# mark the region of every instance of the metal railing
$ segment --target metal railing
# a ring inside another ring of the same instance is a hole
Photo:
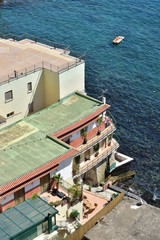
[[[72,188],[72,185],[66,181],[62,179],[60,183],[60,185],[63,189],[64,187],[64,191],[65,189],[68,193],[68,190],[71,186]]]
[[[66,221],[64,220],[60,220],[58,221],[57,219],[56,224],[58,227],[59,228],[66,228]]]
[[[116,129],[115,125],[112,122],[111,125],[110,125],[106,128],[103,130],[101,134],[96,136],[90,140],[88,140],[86,144],[82,145],[79,147],[78,148],[78,149],[80,152],[81,153],[85,151],[91,147],[92,146],[96,144],[108,136],[113,133]]]
[[[16,36],[12,34],[0,34],[0,38],[5,39],[7,39],[11,41],[19,41],[25,39],[27,39],[31,41],[31,43],[35,43],[39,45],[43,45],[48,48],[53,50],[58,49],[64,50],[61,54],[61,55],[65,55],[66,54],[69,56],[73,57],[73,61],[70,62],[59,66],[42,61],[42,62],[32,65],[20,70],[16,71],[15,70],[12,74],[1,76],[0,79],[0,85],[4,84],[4,83],[12,81],[24,76],[25,76],[34,72],[42,69],[45,68],[52,71],[59,73],[70,69],[82,63],[82,60],[85,60],[85,56],[86,52],[82,54],[75,51],[71,50],[69,45],[60,44],[54,41],[47,40],[39,37],[27,34]]]
[[[2,85],[18,79],[22,77],[26,76],[35,72],[39,71],[43,69],[47,69],[51,71],[59,73],[70,69],[82,63],[77,59],[69,63],[64,64],[60,66],[57,66],[53,64],[51,64],[47,62],[42,61],[42,62],[29,66],[20,70],[16,71],[9,75],[5,75],[0,77],[0,85]]]
[[[94,167],[108,156],[115,150],[119,147],[118,141],[117,143],[116,140],[112,139],[111,146],[107,147],[107,149],[102,153],[101,153],[96,157],[92,160],[88,160],[89,163],[79,167],[79,170],[75,177],[78,177]]]
[[[67,54],[73,57],[78,58],[81,60],[85,60],[85,58],[87,51],[83,52],[85,53],[80,53],[76,51],[70,49],[70,45],[58,43],[55,41],[42,38],[41,37],[28,34],[25,34],[27,33],[18,36],[10,33],[11,34],[4,34],[0,33],[0,38],[8,40],[16,41],[20,41],[26,39],[30,40],[32,42],[37,44],[44,45],[49,48],[52,49],[60,49],[64,50],[64,54],[68,53]]]
[[[112,119],[114,124],[118,123],[117,122],[116,120],[109,110],[106,111],[107,115],[110,115],[108,116]]]
[[[27,33],[19,35],[18,36],[11,33],[3,34],[1,32],[0,37],[0,38],[7,39],[12,39],[14,41],[20,41],[24,39],[28,39],[32,41],[33,42],[47,45],[48,46],[55,49],[56,48],[64,49],[65,50],[69,48],[71,46],[63,44],[59,43],[58,43],[55,41],[53,41],[39,37],[40,36],[36,36],[29,34],[25,34]]]

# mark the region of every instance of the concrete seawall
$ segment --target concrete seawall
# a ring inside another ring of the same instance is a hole
[[[102,218],[96,226],[95,226],[86,234],[84,239],[89,240],[95,240],[100,239],[98,240],[104,239],[104,236],[106,236],[106,239],[119,240],[119,239],[142,240],[156,240],[160,239],[160,209],[147,204],[144,204],[138,207],[137,201],[133,199],[129,199],[125,198],[120,204],[116,206],[116,208],[107,215]]]

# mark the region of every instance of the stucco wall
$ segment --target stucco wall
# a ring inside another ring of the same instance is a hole
[[[59,78],[58,73],[56,73],[52,71],[45,69],[44,70],[43,74],[44,78],[44,83],[45,99],[45,107],[47,107],[56,102],[60,99],[59,90]]]
[[[66,180],[72,177],[72,158],[70,158],[64,161],[65,162],[60,163],[60,167],[56,170],[52,171],[50,174],[50,179],[56,172],[56,174],[60,174],[63,179]]]
[[[19,120],[27,116],[28,112],[28,104],[34,101],[33,108],[34,108],[34,112],[38,111],[44,108],[44,90],[43,83],[42,70],[35,72],[26,76],[24,76],[16,80],[12,81],[9,82],[0,86],[0,113],[3,117],[8,119],[6,124],[4,124],[0,125],[0,129],[1,128]],[[5,92],[11,91],[9,90],[12,90],[13,94],[13,100],[6,102],[5,101]],[[32,81],[32,90],[29,94],[28,92],[28,83]],[[14,110],[14,115],[8,118],[7,118],[7,114],[13,112]]]
[[[85,85],[84,81],[85,77],[85,63],[81,63],[81,64],[77,66],[70,69],[69,70],[59,74],[60,86],[60,98],[62,98],[75,91],[83,91],[85,89]]]
[[[30,184],[25,187],[25,193],[28,192],[33,189],[40,185],[40,179],[37,180]]]
[[[62,178],[65,180],[72,177],[72,158],[70,158],[66,160],[65,161],[60,163],[60,167],[58,168],[56,173],[59,174],[61,174]]]
[[[13,200],[14,200],[14,194],[11,194],[2,199],[2,203],[0,204],[4,205],[9,202]]]

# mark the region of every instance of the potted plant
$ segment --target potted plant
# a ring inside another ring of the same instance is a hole
[[[99,143],[97,144],[92,148],[94,148],[94,152],[95,152],[94,156],[97,157],[99,153]]]
[[[57,191],[59,188],[59,184],[61,183],[62,179],[61,175],[59,173],[58,175],[54,174],[52,177],[53,182],[51,188],[53,190],[52,188],[56,186]]]
[[[72,219],[76,219],[77,218],[79,214],[78,210],[73,210],[70,214],[70,218]]]
[[[100,135],[101,133],[100,129],[99,128],[99,127],[101,124],[103,120],[103,117],[101,117],[97,120],[98,126],[98,130],[97,135]]]
[[[111,146],[111,142],[113,135],[114,134],[112,134],[108,136],[108,146]]]
[[[85,128],[84,127],[81,131],[81,135],[83,138],[83,144],[86,144],[87,142],[87,133]]]
[[[76,184],[74,185],[68,189],[68,192],[72,200],[74,201],[78,199],[80,199],[80,198],[82,194],[82,192],[80,188],[81,188],[80,184]]]

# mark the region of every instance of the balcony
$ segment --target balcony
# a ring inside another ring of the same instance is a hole
[[[74,175],[75,178],[80,176],[94,167],[101,162],[114,151],[116,151],[119,146],[118,142],[114,139],[113,140],[112,138],[111,145],[106,148],[107,149],[102,150],[102,152],[98,154],[99,155],[92,160],[89,160],[80,164],[79,168],[79,172],[78,172],[75,177]]]
[[[114,132],[116,129],[115,125],[112,122],[108,127],[103,130],[100,135],[97,135],[95,136],[91,139],[87,141],[87,143],[82,145],[77,148],[80,153],[84,152],[88,149],[92,147],[94,145],[101,141]]]

